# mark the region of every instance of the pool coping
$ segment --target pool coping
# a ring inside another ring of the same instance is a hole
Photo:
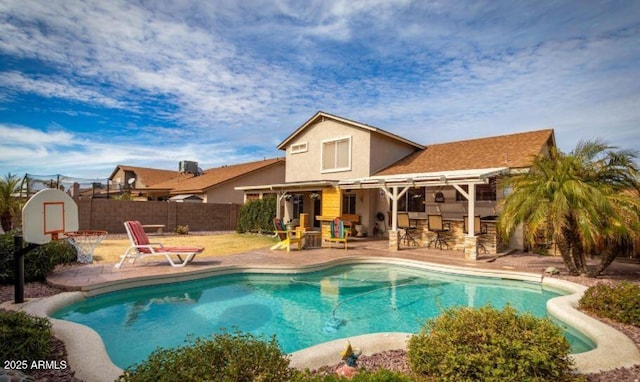
[[[8,309],[19,309],[36,316],[47,317],[52,323],[53,333],[65,343],[69,363],[76,373],[76,377],[88,381],[114,381],[122,374],[123,370],[111,362],[101,337],[92,329],[83,325],[48,317],[63,307],[88,297],[128,288],[193,280],[213,276],[237,273],[304,273],[323,270],[339,265],[360,264],[380,264],[403,265],[433,271],[460,275],[499,278],[539,283],[545,286],[562,290],[572,294],[553,298],[547,302],[547,309],[550,315],[577,329],[596,344],[596,348],[590,351],[571,355],[577,372],[592,373],[640,364],[640,352],[635,344],[623,333],[577,310],[578,301],[587,288],[578,284],[533,273],[502,270],[482,269],[433,263],[423,261],[388,257],[350,256],[309,265],[295,266],[227,266],[215,267],[177,274],[144,276],[106,282],[83,287],[82,291],[64,292],[47,298],[27,300],[24,304],[5,303],[1,305]],[[355,348],[360,348],[365,356],[384,350],[406,349],[406,342],[411,333],[375,333],[329,341],[290,354],[291,366],[301,369],[312,369],[340,362],[339,354],[348,339]]]

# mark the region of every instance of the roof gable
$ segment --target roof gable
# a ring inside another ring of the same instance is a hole
[[[374,132],[414,147],[422,150],[424,146],[389,132],[385,130],[355,121],[344,118],[320,111],[319,111],[279,144],[277,149],[285,150],[291,141],[304,130],[322,120],[329,119],[336,121],[358,128]]]
[[[472,169],[507,167],[512,168],[525,168],[530,166],[533,157],[544,152],[545,146],[555,146],[554,133],[552,129],[540,130],[506,135],[436,144],[427,146],[424,150],[411,154],[374,175],[388,175]]]
[[[274,158],[257,161],[206,169],[201,175],[196,176],[192,174],[181,175],[171,180],[155,185],[153,189],[164,189],[171,190],[171,194],[197,193],[201,193],[208,189],[237,178],[273,165],[284,164],[285,158]]]
[[[129,171],[134,172],[140,183],[144,183],[148,187],[175,178],[179,173],[178,171],[158,169],[149,168],[132,166],[124,165],[117,165],[115,169],[110,176],[109,179],[113,180],[114,176],[117,174],[118,170]]]

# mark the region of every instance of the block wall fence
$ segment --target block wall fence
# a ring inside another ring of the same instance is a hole
[[[240,206],[239,204],[192,203],[181,203],[161,201],[148,201],[144,202],[101,199],[78,199],[79,230],[104,230],[110,233],[125,233],[124,220],[137,220],[144,224],[154,225],[159,224],[165,225],[165,232],[173,232],[177,226],[189,225],[190,231],[219,231],[236,230]]]

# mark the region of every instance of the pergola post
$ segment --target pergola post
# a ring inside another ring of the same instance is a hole
[[[385,185],[379,188],[381,188],[391,200],[391,214],[392,220],[391,229],[389,232],[389,251],[395,251],[399,250],[399,237],[397,223],[398,201],[407,191],[411,186],[406,186],[398,193],[399,186],[393,186],[390,191]]]
[[[277,192],[277,196],[276,211],[276,218],[281,219],[282,219],[281,212],[281,205],[282,201],[286,196],[289,193],[286,191],[282,192]]]
[[[467,228],[468,232],[465,236],[464,241],[464,249],[465,259],[473,260],[477,260],[477,238],[475,235],[475,183],[468,183],[468,192],[465,192],[458,184],[453,186],[468,200],[468,209]]]

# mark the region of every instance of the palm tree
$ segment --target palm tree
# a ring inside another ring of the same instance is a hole
[[[507,237],[512,234],[518,225],[524,224],[526,244],[532,245],[539,233],[548,234],[557,245],[568,271],[574,275],[583,274],[597,277],[619,254],[624,253],[640,235],[640,185],[637,166],[634,162],[638,153],[631,151],[615,151],[615,148],[600,141],[583,141],[569,154],[565,154],[552,147],[548,156],[540,156],[535,158],[529,171],[505,179],[505,185],[514,191],[503,200],[503,209],[498,221],[500,233]],[[600,254],[600,264],[593,270],[588,269],[586,254]]]
[[[20,179],[10,173],[0,180],[0,223],[4,232],[10,232],[13,228],[13,217],[20,213],[22,202],[14,195],[19,192],[20,183]]]

